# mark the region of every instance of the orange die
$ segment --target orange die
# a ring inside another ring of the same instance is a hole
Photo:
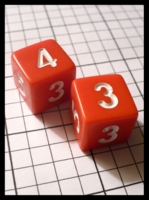
[[[95,148],[100,147],[117,144],[126,141],[129,137],[133,129],[136,122],[138,116],[138,112],[135,104],[127,86],[122,76],[117,74],[111,74],[109,75],[105,75],[82,78],[73,80],[71,87],[71,115],[76,135],[79,145],[82,150],[87,150]]]
[[[48,39],[50,40],[43,41],[24,48],[19,50],[12,53],[11,58],[13,73],[14,80],[15,84],[24,100],[26,102],[33,114],[37,114],[58,104],[70,98],[70,89],[72,80],[75,79],[76,73],[76,68],[74,63],[66,53],[56,41],[52,39]]]

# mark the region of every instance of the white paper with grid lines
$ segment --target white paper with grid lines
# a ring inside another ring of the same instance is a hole
[[[144,26],[143,22],[144,10],[143,5],[25,5],[5,5],[5,117],[6,121],[5,136],[5,195],[13,194],[18,195],[24,194],[31,195],[135,195],[144,195],[144,162],[143,158],[144,136],[144,84],[143,69],[144,54],[143,50],[144,44]],[[124,77],[139,112],[138,120],[128,141],[122,144],[99,149],[82,152],[78,146],[69,114],[69,107],[67,102],[35,116],[30,111],[18,92],[14,84],[12,73],[10,57],[11,53],[16,50],[24,47],[51,38],[55,39],[73,60],[77,68],[77,78],[112,73],[120,74]]]

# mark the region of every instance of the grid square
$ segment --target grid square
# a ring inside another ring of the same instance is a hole
[[[87,151],[82,151],[79,146],[77,141],[71,141],[69,142],[73,157],[78,157],[87,155],[91,154],[89,150]]]
[[[96,52],[92,53],[95,63],[100,63],[109,61],[107,55],[104,51],[100,52]]]
[[[136,105],[138,111],[142,111],[144,108],[144,102],[141,96],[137,97],[135,97],[133,98]]]
[[[7,119],[9,118],[13,118],[22,116],[22,111],[20,103],[12,103],[14,104],[9,104],[5,105],[5,115]]]
[[[10,78],[5,78],[5,90],[14,89],[16,89],[16,87],[14,83],[13,77],[8,77]]]
[[[82,191],[78,178],[70,178],[72,179],[68,179],[59,181],[62,193],[62,195],[81,195],[83,194]]]
[[[22,101],[24,102],[21,102],[23,114],[24,116],[31,115],[32,115],[32,112],[26,103],[27,102]]]
[[[26,29],[35,29],[36,28],[36,24],[35,21],[25,21],[27,22],[23,22],[23,28]]]
[[[16,195],[16,194],[15,190],[7,190],[9,191],[5,191],[5,195]]]
[[[31,166],[32,164],[29,150],[27,148],[26,150],[22,150],[13,152],[11,154],[12,158],[13,166],[14,169],[18,168],[27,167]]]
[[[109,152],[104,152],[106,153],[95,154],[94,156],[98,171],[102,171],[111,169],[116,168],[116,166],[113,159],[112,154]]]
[[[98,67],[99,72],[101,75],[104,74],[109,74],[114,73],[114,71],[110,63],[103,63],[101,64],[97,64],[97,69]]]
[[[127,84],[134,83],[134,81],[129,71],[127,72],[119,72],[120,76],[121,74],[124,79],[126,83]]]
[[[138,57],[143,57],[144,55],[144,48],[142,47],[135,47],[134,49]]]
[[[39,165],[34,167],[37,181],[38,184],[46,183],[50,182],[55,181],[57,180],[55,172],[53,163],[49,164]]]
[[[129,38],[129,40],[133,47],[139,46],[143,46],[143,41],[139,38],[141,37],[131,37],[133,38]]]
[[[124,184],[125,186],[131,184],[136,183],[141,181],[141,179],[137,169],[135,165],[130,165],[132,166],[122,167],[124,168],[119,168],[120,173]]]
[[[143,183],[139,183],[134,185],[128,186],[126,188],[127,194],[130,195],[144,195],[144,184]]]
[[[79,60],[80,65],[88,65],[94,63],[92,57],[89,53],[85,53],[87,54],[81,54],[77,55],[77,56]]]
[[[123,55],[124,58],[126,59],[131,58],[135,58],[136,56],[136,55],[133,49],[131,48],[127,48],[125,49],[121,49],[121,51]]]
[[[11,77],[13,75],[12,70],[12,68],[10,64],[8,65],[6,65],[5,70],[5,78],[10,76]]]
[[[84,53],[88,53],[89,51],[88,47],[86,43],[76,43],[78,44],[74,44],[74,46],[76,54]]]
[[[72,140],[76,140],[76,136],[74,130],[73,125],[67,125],[69,126],[65,126],[65,130],[67,135],[67,137],[69,141]]]
[[[139,96],[140,96],[140,93],[136,85],[134,84],[131,84],[127,85],[130,92],[132,96],[132,97]]]
[[[116,189],[108,191],[106,191],[106,195],[127,195],[127,194],[124,188],[119,188],[121,189]]]
[[[85,37],[87,42],[99,40],[98,36],[96,32],[85,32],[84,35]]]
[[[116,39],[116,41],[120,49],[123,48],[127,48],[131,47],[131,45],[128,39],[126,38],[118,38],[120,39]]]
[[[120,50],[108,50],[107,53],[110,61],[121,60],[122,60],[122,57],[119,51]]]
[[[34,20],[34,15],[31,13],[21,13],[22,22],[23,21],[27,21]]]
[[[43,19],[41,20],[37,20],[37,26],[38,28],[45,27],[49,27],[50,26],[49,21],[48,19]]]
[[[93,23],[97,31],[98,30],[107,30],[107,26],[105,22],[95,22]]]
[[[104,50],[101,42],[99,41],[95,41],[93,42],[88,42],[88,46],[89,46],[91,52],[102,51]]]
[[[61,194],[60,191],[59,186],[57,182],[51,182],[53,183],[41,184],[43,185],[38,185],[40,195],[60,195]]]
[[[57,127],[55,128],[50,128],[46,129],[47,134],[48,138],[50,144],[58,143],[67,141],[67,140],[64,128],[62,127]]]
[[[128,69],[124,61],[116,61],[111,63],[116,73],[117,72],[121,72],[128,71]]]
[[[47,27],[48,28],[39,28],[39,33],[40,37],[48,37],[53,36],[53,34],[51,28]]]
[[[56,36],[57,42],[61,45],[66,45],[71,43],[70,38],[68,35],[58,35]]]
[[[105,190],[111,189],[123,186],[122,182],[117,169],[113,169],[115,170],[104,171],[106,172],[100,172],[100,174]]]
[[[25,47],[26,45],[25,41],[14,41],[16,42],[12,42],[12,47],[13,51],[16,51]]]
[[[75,17],[71,16],[69,17],[64,17],[64,21],[66,25],[73,24],[77,24],[77,21]]]
[[[90,23],[90,19],[88,15],[80,15],[76,16],[77,20],[80,24],[83,23]]]
[[[113,33],[111,34],[115,37],[113,38],[124,38],[125,36],[125,34],[123,30],[121,29],[114,29],[110,31]]]
[[[12,175],[12,171],[5,171],[5,190],[15,189],[14,188],[14,184]]]
[[[135,162],[138,162],[136,163],[144,161],[144,145],[142,144],[139,145],[130,147],[132,148],[131,149],[133,156],[135,160]]]
[[[113,153],[117,166],[120,167],[127,165],[133,164],[134,163],[131,153],[128,148],[126,148],[122,149],[113,151]]]
[[[95,174],[93,174],[80,177],[81,184],[83,188],[84,193],[85,195],[87,194],[91,194],[97,192],[103,191],[101,183],[97,173]]]
[[[38,12],[34,14],[35,18],[35,19],[39,20],[37,19],[43,19],[47,18],[47,16],[45,12]]]
[[[69,146],[67,142],[63,142],[65,143],[54,144],[50,146],[51,148],[52,153],[54,161],[62,160],[72,158],[72,157]]]
[[[66,161],[55,162],[55,164],[57,175],[59,180],[64,179],[75,177],[77,176],[77,173],[73,160],[64,160]]]
[[[143,181],[144,179],[144,163],[138,163],[137,166],[141,175]]]
[[[94,26],[90,23],[86,24],[80,24],[80,26],[83,32],[87,32],[94,31]]]
[[[93,65],[92,66],[90,65],[91,66],[86,66],[82,67],[82,70],[85,77],[94,76],[98,74],[97,68]]]
[[[141,69],[142,69],[142,66],[139,60],[137,59],[128,59],[130,60],[126,60],[126,64],[127,63],[130,70]]]
[[[30,187],[18,189],[17,190],[18,195],[38,195],[37,186],[33,186],[31,187]]]
[[[35,179],[33,169],[32,167],[28,167],[26,168],[18,169],[14,170],[15,178],[16,180],[16,184],[17,188],[29,186],[35,185]]]
[[[26,126],[27,131],[33,130],[40,129],[44,128],[44,126],[42,118],[40,114],[36,115],[30,116],[25,116],[24,118]]]
[[[114,40],[104,40],[106,41],[102,41],[103,47],[104,45],[105,50],[117,49],[116,42],[115,44]]]
[[[51,154],[49,148],[49,146],[42,146],[44,147],[33,148],[32,147],[31,152],[33,163],[34,165],[43,164],[50,162],[52,162],[52,159]]]
[[[5,136],[5,152],[8,152],[8,143],[7,136]]]
[[[144,76],[143,69],[138,69],[140,70],[134,70],[133,69],[132,74],[136,82],[139,82],[144,81]]]
[[[96,171],[95,165],[93,161],[92,156],[87,156],[83,157],[77,158],[74,159],[76,166],[79,176],[82,175],[93,173],[97,172]]]
[[[75,34],[71,34],[70,36],[72,43],[86,42],[85,41],[85,40],[82,34],[81,33],[77,33]]]
[[[20,118],[8,119],[6,121],[7,126],[8,134],[19,133],[20,132],[24,132],[25,130],[24,121],[22,117],[18,117]]]
[[[20,101],[19,94],[17,90],[15,89],[16,90],[11,90],[5,91],[5,101],[6,105],[8,103],[15,103]]]
[[[45,130],[39,130],[35,131],[29,132],[26,134],[28,135],[29,145],[32,149],[32,147],[44,146],[42,145],[47,145],[48,143]]]
[[[63,27],[64,23],[62,19],[63,18],[58,17],[59,18],[52,18],[50,19],[52,26],[61,26],[62,25]]]
[[[139,125],[140,126],[144,126],[144,111],[141,111],[137,114],[139,114],[138,119],[138,121],[137,121]]]
[[[11,170],[10,156],[9,153],[5,153],[5,170]]]
[[[142,82],[141,82],[137,83],[137,84],[143,96],[144,94],[144,83]]]
[[[101,41],[103,40],[112,39],[112,37],[111,33],[107,30],[102,30],[104,31],[98,31],[98,34]]]
[[[144,142],[144,139],[142,134],[140,130],[140,128],[137,128],[133,129],[133,130],[128,140],[129,147],[130,146],[140,144]]]
[[[20,134],[10,135],[9,138],[10,147],[11,151],[15,150],[19,150],[23,149],[28,148],[28,144],[27,140],[26,133],[22,133]]]
[[[68,109],[66,110],[59,111],[61,112],[61,113],[63,124],[66,124],[64,125],[72,123],[70,115],[70,110]]]
[[[70,35],[71,34],[76,33],[80,33],[81,31],[81,30],[79,25],[69,25],[68,24],[67,29]]]

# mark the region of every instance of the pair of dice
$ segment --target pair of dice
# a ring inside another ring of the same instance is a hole
[[[70,111],[77,139],[80,147],[83,151],[99,147],[117,144],[126,141],[129,137],[137,120],[138,114],[136,106],[124,80],[122,76],[117,74],[102,75],[75,79],[76,75],[76,67],[70,58],[57,42],[52,39],[43,41],[24,48],[12,53],[11,58],[13,72],[14,82],[24,100],[34,115],[70,99]]]

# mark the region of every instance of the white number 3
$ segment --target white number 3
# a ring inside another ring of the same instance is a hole
[[[111,136],[111,138],[107,140],[103,138],[99,140],[97,140],[101,143],[107,143],[112,141],[116,139],[118,135],[117,132],[119,129],[119,127],[115,125],[111,126],[110,126],[103,129],[102,132],[106,132],[111,129],[113,129],[112,132],[108,133],[109,136]]]
[[[53,97],[49,98],[50,103],[51,102],[54,102],[61,98],[64,94],[64,90],[62,89],[64,85],[64,82],[62,81],[58,81],[54,83],[50,86],[49,90],[53,90],[54,89],[56,85],[58,85],[58,89],[54,92],[56,92],[60,94],[56,97]]]
[[[106,101],[101,100],[97,103],[104,108],[109,109],[116,107],[118,103],[118,97],[117,99],[116,95],[112,94],[113,90],[113,89],[109,84],[102,82],[103,83],[99,83],[95,85],[95,88],[94,86],[95,91],[100,91],[102,87],[106,88],[107,91],[103,94],[111,99],[111,102],[109,103],[104,102]]]

